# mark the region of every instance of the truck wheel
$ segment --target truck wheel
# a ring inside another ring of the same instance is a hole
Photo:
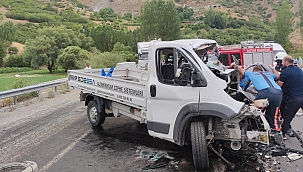
[[[102,109],[101,111],[103,112],[99,112],[98,109],[97,102],[94,100],[93,100],[89,102],[87,106],[87,115],[90,122],[92,126],[98,126],[104,123],[105,119],[105,109],[103,104]]]
[[[191,123],[191,140],[192,150],[194,165],[197,170],[201,170],[209,168],[209,160],[208,156],[207,143],[205,135],[205,129],[204,125],[202,121],[196,121]]]

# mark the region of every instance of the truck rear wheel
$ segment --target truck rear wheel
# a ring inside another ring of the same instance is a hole
[[[202,121],[196,121],[191,123],[191,140],[193,159],[195,167],[197,170],[201,170],[209,168],[209,161],[208,154],[206,137],[204,124],[203,123]]]
[[[87,115],[90,122],[92,126],[98,126],[104,123],[105,119],[105,109],[103,104],[101,112],[99,112],[97,102],[94,100],[93,100],[89,102],[87,106]]]

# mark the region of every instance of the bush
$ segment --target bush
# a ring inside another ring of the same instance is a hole
[[[19,50],[18,49],[17,47],[9,47],[8,50],[9,54],[17,54]]]
[[[268,18],[272,17],[272,14],[270,13],[266,15],[266,18]]]
[[[115,65],[120,62],[124,62],[127,60],[117,53],[114,53],[106,52],[104,53],[98,53],[93,55],[89,62],[92,66],[92,68],[108,68],[113,66],[117,66]]]
[[[26,20],[26,18],[24,14],[17,12],[8,12],[4,15],[8,18],[10,18],[20,20]]]
[[[44,13],[35,13],[23,12],[19,12],[11,11],[13,12],[8,12],[5,14],[7,18],[10,18],[20,20],[27,20],[31,22],[41,23],[44,22],[49,22],[53,20],[53,19],[52,15]]]
[[[17,31],[15,41],[20,43],[25,44],[26,40],[33,39],[35,38],[37,34],[37,30],[39,29],[39,25],[36,25],[32,23],[28,23],[24,24],[18,24],[16,25]]]
[[[44,22],[49,22],[53,20],[53,17],[51,15],[45,14],[27,14],[26,17],[27,20],[31,22],[41,23]]]
[[[55,6],[59,8],[64,8],[66,6],[62,3],[57,2],[56,1]]]
[[[3,73],[7,73],[22,72],[29,71],[32,69],[28,67],[2,67],[4,68],[0,68],[0,74]]]
[[[23,60],[23,56],[21,55],[10,55],[6,60],[4,64],[5,67],[26,67],[26,66]]]
[[[31,92],[29,93],[28,93],[17,96],[17,101],[19,102],[30,99],[34,97],[36,97],[36,92]],[[22,79],[17,79],[13,84],[13,89],[21,88],[25,87],[25,84]]]
[[[127,23],[126,26],[140,26],[140,24],[138,23]]]
[[[129,13],[125,13],[123,18],[126,20],[131,21],[132,17],[132,13],[128,12]]]
[[[49,5],[46,7],[42,9],[44,10],[53,12],[58,13],[58,9],[56,8],[54,8],[50,5]]]

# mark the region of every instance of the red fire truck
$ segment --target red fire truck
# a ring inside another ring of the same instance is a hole
[[[233,45],[219,46],[220,55],[219,59],[225,66],[229,66],[234,61],[233,59],[235,58],[239,60],[241,66],[244,67],[249,66],[247,65],[253,64],[259,62],[269,65],[273,65],[274,59],[273,51],[273,47],[269,47],[264,45],[264,43],[252,42],[248,41],[244,41],[239,44]]]

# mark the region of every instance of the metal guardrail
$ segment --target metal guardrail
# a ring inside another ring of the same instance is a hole
[[[16,96],[28,93],[35,92],[36,92],[38,96],[38,93],[39,91],[45,89],[55,87],[55,91],[56,91],[56,87],[61,85],[66,84],[68,83],[68,79],[67,78],[56,80],[55,80],[38,84],[21,88],[9,90],[7,91],[0,92],[0,100],[3,99],[11,97],[14,97],[14,104],[17,104],[17,101]]]

